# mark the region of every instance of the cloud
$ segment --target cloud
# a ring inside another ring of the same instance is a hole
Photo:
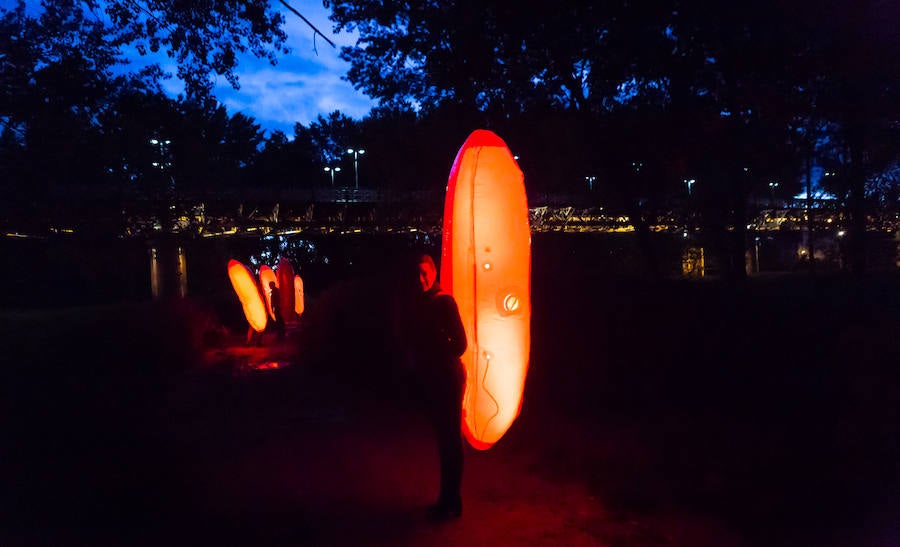
[[[296,121],[306,125],[319,115],[338,110],[354,118],[363,117],[372,107],[372,101],[353,89],[349,83],[342,80],[339,73],[319,69],[312,67],[305,70],[282,67],[267,67],[238,72],[242,89],[235,91],[226,83],[216,86],[216,95],[232,114],[238,111],[254,117],[264,129],[281,130],[289,135],[293,135],[293,127]]]
[[[288,37],[286,45],[293,51],[287,55],[279,55],[277,65],[271,66],[268,62],[249,56],[240,58],[237,72],[241,88],[235,91],[223,78],[215,87],[215,94],[231,113],[240,111],[255,118],[267,130],[281,130],[292,136],[294,124],[298,122],[306,125],[319,115],[338,110],[354,118],[363,117],[376,103],[342,79],[350,65],[339,58],[339,47],[356,44],[356,35],[349,33],[332,34],[333,23],[328,20],[329,13],[318,0],[294,0],[291,4],[322,32],[338,45],[338,49],[333,48],[320,37],[314,38],[314,31],[293,13],[282,7],[286,22],[284,28]]]
[[[332,34],[334,24],[327,19],[331,12],[323,7],[320,0],[288,0],[290,4],[336,44],[338,48],[333,48],[320,37],[314,38],[314,31],[301,19],[285,8],[281,8],[285,18],[284,30],[287,35],[286,45],[291,49],[291,53],[278,55],[275,67],[264,59],[258,59],[249,53],[239,56],[236,73],[239,79],[240,89],[234,90],[224,77],[217,77],[213,93],[227,108],[230,114],[241,112],[256,119],[264,130],[280,130],[292,137],[294,124],[298,122],[306,125],[317,117],[338,110],[354,118],[362,118],[376,103],[354,88],[349,82],[342,80],[350,66],[339,57],[341,47],[356,44],[356,33]],[[123,51],[133,62],[122,70],[134,70],[151,63],[159,63],[164,71],[174,76],[161,82],[164,91],[172,97],[184,92],[184,83],[175,76],[177,69],[173,61],[163,52],[140,56],[133,47],[126,47]]]

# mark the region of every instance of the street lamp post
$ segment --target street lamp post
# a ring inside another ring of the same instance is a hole
[[[331,177],[331,186],[334,187],[334,185],[335,173],[340,171],[341,167],[327,166],[323,168],[325,172],[329,172]]]
[[[773,203],[774,205],[775,198],[775,194],[774,196],[775,189],[779,186],[779,182],[773,181],[768,183],[769,188],[770,186],[772,204]]]
[[[149,142],[156,147],[158,147],[158,151],[159,161],[152,162],[152,165],[164,172],[172,166],[168,156],[169,152],[169,145],[171,144],[171,140],[167,139],[163,139],[151,138]],[[174,190],[174,178],[170,175],[170,190]]]
[[[593,185],[597,177],[595,176],[586,176],[584,177],[589,187],[589,191],[593,191]]]
[[[352,154],[354,159],[355,186],[356,190],[360,189],[359,188],[358,181],[358,156],[363,155],[366,151],[363,149],[359,149],[347,148],[347,154]]]
[[[151,162],[153,167],[159,169],[161,181],[164,185],[164,188],[159,196],[154,198],[155,202],[158,198],[161,202],[156,204],[164,209],[159,212],[159,220],[160,228],[168,232],[174,228],[174,214],[176,209],[175,180],[171,169],[172,165],[169,155],[169,147],[172,141],[167,139],[154,136],[149,139],[149,143],[154,147],[156,161]]]
[[[685,184],[687,189],[689,199],[686,203],[685,210],[685,224],[684,229],[682,235],[684,239],[687,239],[689,234],[689,225],[691,222],[691,214],[689,204],[690,198],[692,194],[692,187],[696,182],[696,180],[692,178],[686,178],[682,180]]]

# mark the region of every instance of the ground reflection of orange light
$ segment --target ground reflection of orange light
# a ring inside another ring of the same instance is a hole
[[[527,371],[530,347],[530,274],[531,262],[529,218],[523,176],[506,144],[492,132],[481,130],[472,133],[459,151],[451,171],[446,194],[442,240],[441,285],[457,299],[469,345],[462,359],[467,372],[466,391],[463,404],[464,432],[471,445],[479,449],[487,449],[499,440],[519,414]]]

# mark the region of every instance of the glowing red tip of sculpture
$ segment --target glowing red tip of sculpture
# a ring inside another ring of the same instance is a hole
[[[506,143],[497,135],[491,131],[487,130],[476,130],[468,137],[462,146],[461,150],[468,148],[479,147],[500,147],[507,148]]]

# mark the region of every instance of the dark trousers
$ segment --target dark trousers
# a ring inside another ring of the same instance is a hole
[[[461,489],[463,466],[463,443],[461,429],[462,410],[461,410],[463,394],[465,384],[464,373],[460,372],[452,378],[432,387],[430,402],[430,418],[435,431],[440,462],[440,491],[438,503],[450,507],[460,506],[461,502]]]
[[[285,325],[279,316],[279,319],[269,321],[270,327],[276,334],[279,339],[285,338]]]

